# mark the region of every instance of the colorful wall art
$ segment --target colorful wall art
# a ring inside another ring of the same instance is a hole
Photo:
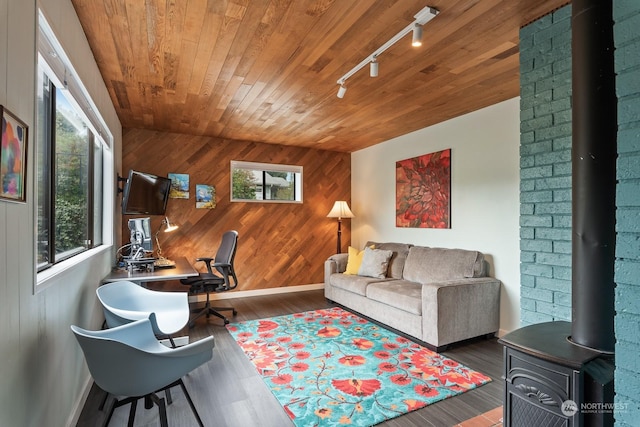
[[[196,184],[196,208],[201,209],[212,209],[216,207],[215,187],[209,185],[201,184]]]
[[[189,174],[175,173],[168,173],[168,178],[171,179],[171,186],[169,196],[170,198],[179,199],[189,199]]]
[[[27,141],[28,126],[8,111],[7,109],[0,105],[1,129],[0,172],[0,199],[21,202],[26,202],[26,187],[25,183],[26,169]]]
[[[396,226],[410,228],[451,228],[450,216],[451,202],[451,148],[440,151],[396,162]]]

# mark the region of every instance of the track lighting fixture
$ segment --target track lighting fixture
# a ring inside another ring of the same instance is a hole
[[[341,85],[338,91],[337,97],[342,99],[344,96],[346,92],[347,88],[341,84]]]
[[[336,81],[340,86],[337,94],[338,98],[343,98],[346,92],[345,81],[368,64],[370,65],[370,77],[377,77],[378,73],[379,65],[377,60],[378,56],[392,46],[410,32],[413,31],[412,46],[421,46],[422,32],[422,26],[439,14],[439,10],[427,6],[414,15],[415,20],[367,57],[339,79]]]
[[[370,77],[377,77],[378,75],[378,65],[379,65],[375,58],[371,61],[370,66]]]
[[[412,46],[417,47],[421,46],[422,44],[422,28],[421,24],[415,23],[413,29]]]

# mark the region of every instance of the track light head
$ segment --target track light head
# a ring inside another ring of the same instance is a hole
[[[412,46],[417,47],[421,46],[422,44],[422,27],[419,23],[415,23],[413,29],[413,31]]]
[[[378,75],[379,64],[376,59],[375,57],[371,62],[370,65],[370,77],[377,77]]]
[[[338,98],[342,99],[344,96],[346,92],[347,88],[345,86],[341,85],[340,86],[337,95]]]

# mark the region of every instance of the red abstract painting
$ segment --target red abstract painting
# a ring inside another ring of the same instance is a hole
[[[451,149],[440,151],[396,162],[396,226],[407,228],[451,228],[450,218],[451,166]]]

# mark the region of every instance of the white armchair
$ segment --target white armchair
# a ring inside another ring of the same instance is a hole
[[[103,307],[107,327],[111,328],[127,324],[140,319],[150,319],[155,334],[160,337],[168,337],[175,348],[175,345],[171,336],[185,327],[189,319],[190,312],[187,292],[163,292],[153,291],[129,281],[118,281],[99,286],[96,291],[97,296]]]

